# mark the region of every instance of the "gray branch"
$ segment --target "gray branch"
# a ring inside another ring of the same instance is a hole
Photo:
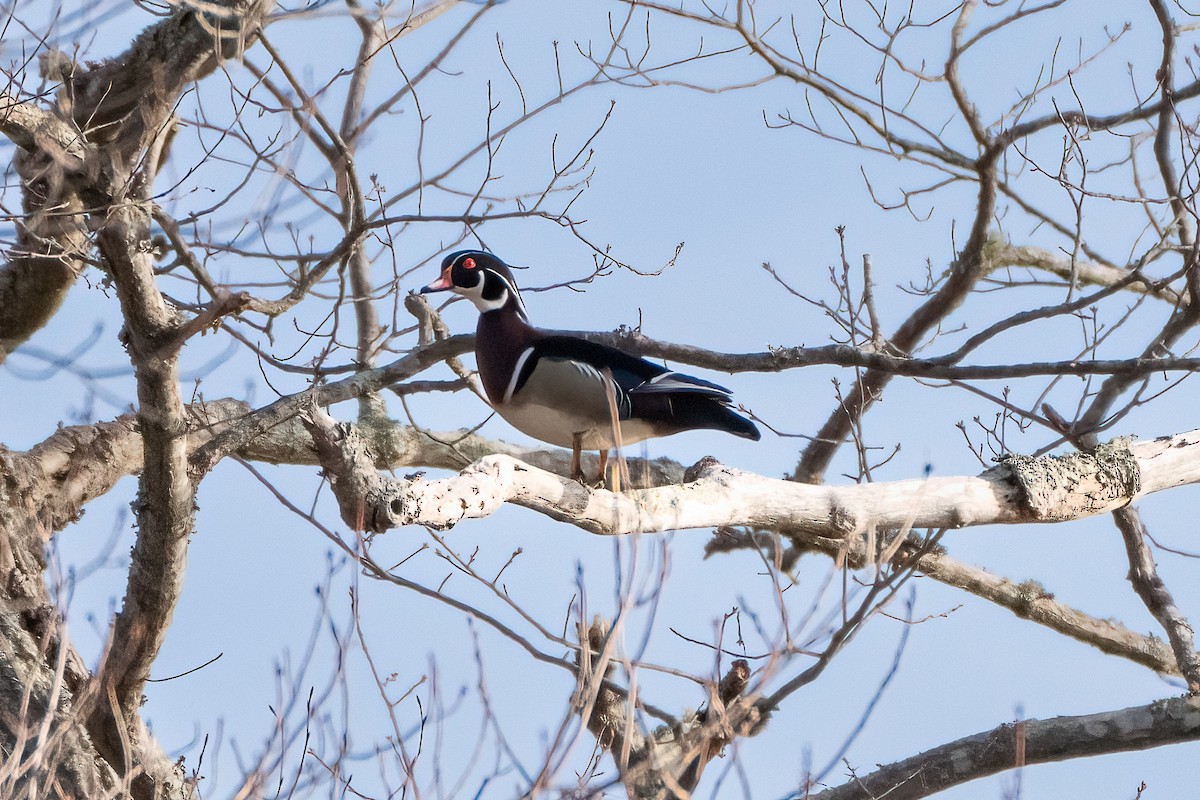
[[[918,800],[962,783],[1028,765],[1165,746],[1200,739],[1200,698],[1176,698],[1116,711],[1043,720],[1029,720],[1006,725],[943,745],[911,758],[881,768],[865,776],[853,775],[847,783],[824,791],[801,794],[811,800]]]

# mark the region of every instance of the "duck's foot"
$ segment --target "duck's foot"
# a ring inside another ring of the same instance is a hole
[[[593,479],[589,479],[582,471],[571,473],[570,478],[578,483],[585,488],[592,489],[607,489],[611,488],[604,474],[602,473]]]
[[[571,478],[586,487],[587,485],[582,467],[581,458],[581,445],[582,439],[581,434],[576,433],[573,437],[573,442],[571,463],[570,470]]]
[[[609,450],[603,449],[598,452],[599,460],[599,466],[597,480],[594,488],[602,488],[606,489],[611,488],[615,491],[620,491],[616,473],[613,473],[614,485],[610,486],[608,482],[608,472]]]

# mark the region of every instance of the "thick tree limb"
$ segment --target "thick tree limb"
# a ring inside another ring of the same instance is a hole
[[[88,727],[102,756],[124,774],[129,774],[140,735],[139,715],[143,688],[163,642],[182,587],[188,541],[194,527],[195,487],[187,473],[188,427],[179,387],[179,335],[184,322],[171,310],[157,287],[149,249],[150,231],[148,209],[135,198],[124,194],[134,176],[132,170],[120,171],[114,163],[114,172],[126,178],[108,199],[112,204],[96,237],[106,270],[115,283],[125,322],[124,333],[137,384],[138,418],[144,457],[134,509],[138,528],[121,609],[114,622],[112,642],[98,676],[109,702],[96,702]],[[140,800],[158,793],[154,776],[138,776],[133,794]],[[153,61],[142,68],[154,70]]]
[[[624,329],[610,334],[582,333],[583,338],[618,346],[643,356],[663,358],[700,367],[729,372],[755,371],[776,372],[805,366],[830,365],[874,368],[907,376],[952,379],[1007,379],[1032,375],[1111,374],[1142,376],[1160,372],[1200,370],[1200,358],[1147,358],[1126,360],[1049,362],[1008,365],[946,365],[935,359],[907,359],[842,345],[814,348],[781,348],[760,353],[732,354],[650,340],[635,331]],[[238,424],[221,429],[220,435],[194,452],[190,460],[194,478],[203,475],[230,453],[242,452],[262,436],[297,417],[308,401],[309,394],[322,406],[353,400],[406,380],[446,360],[470,352],[475,344],[473,335],[457,335],[415,348],[391,363],[293,395],[286,396],[245,416]]]
[[[137,430],[134,415],[130,414],[109,422],[63,428],[25,453],[9,455],[1,472],[12,488],[14,504],[31,520],[38,523],[37,539],[43,542],[78,518],[87,502],[108,492],[117,481],[140,470],[143,462],[142,442]]]
[[[47,796],[44,789],[54,783],[63,798],[107,797],[121,792],[120,770],[98,754],[83,723],[100,700],[99,686],[69,641],[61,613],[45,582],[44,544],[53,531],[76,519],[85,501],[106,491],[125,473],[126,459],[140,462],[141,444],[130,417],[102,425],[61,430],[29,453],[3,455],[0,465],[0,505],[9,512],[0,516],[0,618],[0,695],[9,712],[0,717],[0,796],[33,800]],[[148,735],[137,735],[129,761],[161,787],[182,788],[181,772]]]
[[[617,494],[593,490],[504,456],[487,457],[450,478],[434,481],[397,479],[375,474],[373,458],[350,426],[336,424],[318,409],[311,409],[310,429],[326,439],[317,448],[330,479],[361,488],[343,501],[342,515],[349,525],[363,513],[373,532],[412,523],[447,529],[464,519],[488,516],[506,501],[520,504],[592,532],[605,535],[741,525],[788,529],[839,537],[864,533],[867,529],[956,528],[983,524],[1064,521],[1114,510],[1147,493],[1200,480],[1200,430],[1134,445],[1119,439],[1091,453],[1033,459],[1013,457],[980,475],[835,487],[815,487],[745,473],[708,459],[695,466],[683,484]]]
[[[38,550],[55,533],[77,520],[88,502],[109,492],[119,480],[142,471],[144,450],[135,414],[126,414],[110,422],[64,427],[26,452],[0,452],[0,478],[9,489],[7,502],[22,512],[27,523],[20,537]],[[430,432],[386,421],[371,421],[355,428],[365,441],[378,469],[414,467],[458,470],[488,455],[503,454],[548,471],[566,475],[570,467],[569,451],[516,445],[464,431]],[[320,465],[310,436],[297,417],[276,426],[237,453],[245,459],[270,463],[313,466]],[[241,400],[223,399],[186,406],[189,447],[195,450],[253,413],[253,409]],[[666,457],[652,460],[630,459],[631,470],[639,486],[681,482],[684,468]]]
[[[1191,697],[1170,699],[1122,710],[1044,720],[1026,720],[952,742],[862,776],[855,776],[843,786],[802,795],[810,800],[917,800],[957,785],[1025,765],[1060,761],[1076,758],[1146,749],[1200,739],[1200,699]]]
[[[64,671],[57,663],[56,652],[46,650],[52,645],[48,637],[39,640],[28,622],[29,615],[18,613],[7,600],[0,611],[0,700],[8,711],[0,720],[0,791],[5,797],[33,800],[44,795],[37,788],[56,782],[64,798],[104,797],[116,785],[115,773],[94,757],[82,724],[71,712],[71,692],[66,688]]]
[[[51,112],[41,108],[30,101],[22,101],[6,92],[0,92],[0,132],[25,151],[32,152],[45,151],[67,172],[75,172],[81,169],[94,148],[88,146],[80,132]]]
[[[90,243],[84,224],[84,196],[93,210],[121,200],[132,187],[133,166],[148,149],[163,156],[153,144],[167,135],[174,105],[184,87],[213,70],[219,60],[242,50],[270,5],[262,0],[231,0],[205,5],[203,10],[184,10],[145,30],[123,55],[87,69],[79,67],[54,78],[65,81],[54,110],[42,109],[5,94],[0,95],[0,130],[23,149],[15,161],[24,185],[24,217],[18,225],[18,244],[0,273],[0,361],[52,318],[85,265]],[[158,164],[149,164],[150,175]]]

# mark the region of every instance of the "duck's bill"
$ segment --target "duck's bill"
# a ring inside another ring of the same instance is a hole
[[[420,289],[420,293],[423,294],[449,290],[454,287],[450,279],[449,269],[436,280]]]

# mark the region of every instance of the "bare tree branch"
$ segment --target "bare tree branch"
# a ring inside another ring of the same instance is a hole
[[[1134,751],[1200,739],[1200,700],[1188,697],[1158,701],[1148,705],[1086,715],[1022,721],[952,742],[862,776],[855,775],[844,785],[805,795],[813,800],[874,800],[881,797],[897,800],[917,800],[969,781],[1022,766],[1113,753]]]
[[[463,520],[488,516],[506,501],[516,503],[597,534],[606,535],[740,525],[787,529],[836,536],[860,535],[868,529],[957,528],[985,524],[1025,522],[1059,522],[1111,511],[1153,491],[1200,481],[1200,430],[1139,444],[1118,440],[1091,453],[1033,459],[1013,456],[976,477],[941,478],[820,488],[747,474],[709,459],[699,463],[685,475],[685,484],[618,494],[588,489],[571,480],[539,470],[505,456],[487,457],[452,478],[432,481],[398,479],[375,474],[374,463],[351,426],[335,424],[321,409],[310,409],[309,431],[323,439],[317,448],[330,479],[361,487],[368,493],[350,492],[340,499],[344,522],[375,532],[414,523],[444,529]]]

